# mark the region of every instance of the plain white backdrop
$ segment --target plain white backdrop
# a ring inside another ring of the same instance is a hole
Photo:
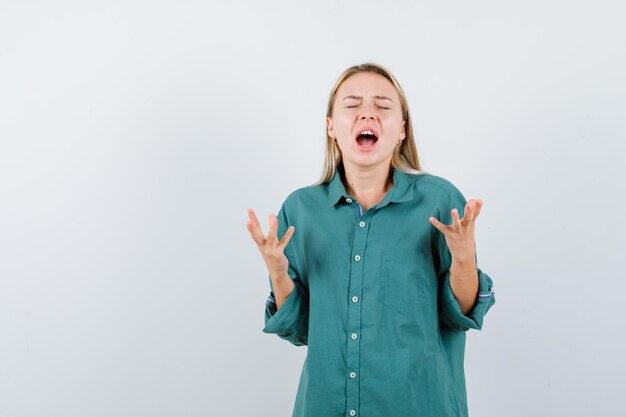
[[[320,1],[304,4],[287,1],[157,1],[45,2],[0,0],[0,417],[181,417],[290,416],[306,347],[296,347],[275,336],[262,333],[269,281],[263,260],[245,228],[247,207],[255,209],[264,227],[290,191],[315,182],[321,173],[327,96],[338,75],[350,65],[371,61],[384,65],[396,75],[409,101],[422,168],[452,181],[467,197],[485,200],[475,233],[479,266],[493,278],[497,302],[487,316],[482,331],[467,334],[466,371],[470,415],[488,417],[624,415],[625,248],[626,56],[622,1],[458,1],[428,2]]]

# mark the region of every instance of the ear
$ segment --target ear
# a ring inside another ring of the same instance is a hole
[[[336,138],[334,130],[332,119],[329,117],[326,118],[327,130],[328,136],[329,136],[334,139]]]
[[[406,121],[404,120],[403,119],[402,124],[401,139],[405,139],[406,138],[405,125]]]

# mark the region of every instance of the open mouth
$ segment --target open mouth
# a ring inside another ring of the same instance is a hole
[[[364,131],[356,137],[357,144],[362,148],[365,149],[369,149],[374,147],[378,139],[378,137],[371,131]]]

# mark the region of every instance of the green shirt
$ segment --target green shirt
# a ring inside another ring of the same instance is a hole
[[[262,332],[275,334],[297,346],[308,345],[307,356],[303,364],[292,417],[458,417],[468,415],[464,370],[465,333],[470,328],[481,329],[484,316],[495,302],[491,278],[479,268],[479,292],[476,306],[464,316],[450,286],[449,275],[451,256],[443,234],[430,223],[429,217],[433,216],[445,224],[452,224],[451,209],[456,207],[462,219],[466,202],[461,192],[447,179],[427,173],[415,175],[392,168],[394,185],[380,202],[364,212],[354,197],[347,194],[340,177],[344,175],[341,164],[331,181],[318,185],[303,187],[289,194],[278,212],[278,239],[282,237],[290,225],[295,226],[295,232],[285,249],[289,264],[288,272],[295,286],[280,309],[276,310],[275,296],[270,278],[270,294],[265,307],[265,326]]]

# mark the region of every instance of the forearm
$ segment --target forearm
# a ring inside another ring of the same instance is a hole
[[[272,280],[272,284],[274,292],[277,310],[280,308],[295,286],[290,276],[286,273],[274,273],[276,274],[269,273]]]
[[[450,286],[455,297],[459,303],[463,314],[467,314],[474,307],[477,300],[479,284],[478,279],[477,267],[474,254],[468,254],[467,256],[459,257],[452,256],[452,263],[450,269],[451,278],[450,281]]]

